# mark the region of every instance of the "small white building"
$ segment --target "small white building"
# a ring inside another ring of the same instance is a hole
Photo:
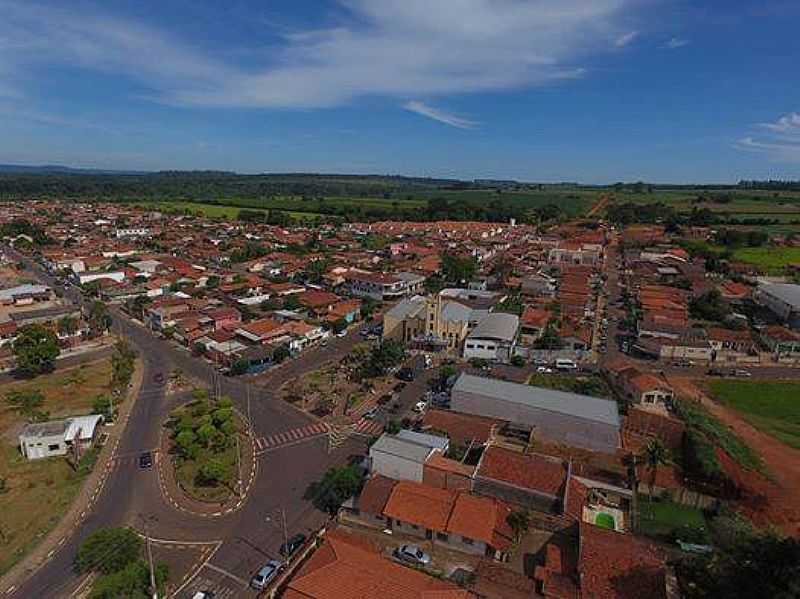
[[[91,447],[104,420],[103,415],[88,415],[61,420],[29,424],[19,434],[19,443],[22,454],[30,460],[66,455],[74,449],[76,442],[81,450]]]
[[[422,483],[423,479],[424,464],[432,454],[437,452],[444,454],[450,445],[447,438],[406,430],[402,430],[395,435],[384,433],[370,448],[369,456],[371,473],[380,475],[397,480],[408,480]]]
[[[519,317],[513,314],[499,313],[492,313],[487,316],[470,332],[465,341],[463,355],[464,359],[481,359],[495,361],[507,362],[513,354],[513,349],[517,341],[519,326]]]

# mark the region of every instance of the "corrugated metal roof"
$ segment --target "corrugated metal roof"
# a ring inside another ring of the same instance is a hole
[[[431,453],[432,447],[387,434],[383,434],[370,448],[370,454],[374,451],[405,458],[419,463],[423,463]]]
[[[800,285],[783,283],[768,283],[760,285],[759,290],[779,299],[795,308],[800,308]]]
[[[396,434],[396,437],[404,440],[444,451],[448,448],[449,443],[447,438],[435,435],[429,434],[403,429]]]
[[[508,341],[513,341],[519,327],[519,317],[513,314],[501,313],[491,313],[486,318],[482,319],[472,332],[468,336],[468,338],[497,339]]]
[[[532,406],[540,409],[604,423],[618,427],[620,423],[618,408],[614,401],[527,385],[520,384],[466,374],[462,374],[453,387],[452,393],[463,392],[484,395],[505,401]]]

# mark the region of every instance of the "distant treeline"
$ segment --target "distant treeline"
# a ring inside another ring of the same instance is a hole
[[[752,180],[743,180],[739,182],[739,188],[750,189],[755,189],[775,191],[800,191],[800,181],[782,180],[770,180],[766,181]]]

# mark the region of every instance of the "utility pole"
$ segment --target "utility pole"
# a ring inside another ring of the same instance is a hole
[[[147,521],[143,517],[144,528],[145,532],[146,546],[148,558],[151,590],[153,599],[158,599],[158,594],[153,563],[151,544],[150,535],[149,536]]]

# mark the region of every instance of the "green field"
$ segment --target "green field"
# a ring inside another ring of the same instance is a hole
[[[211,218],[221,218],[232,220],[237,218],[241,208],[237,206],[220,205],[200,202],[171,201],[169,202],[157,202],[139,203],[135,205],[149,210],[167,213],[180,213],[189,214]],[[290,216],[298,220],[309,219],[313,220],[319,218],[318,214],[309,212],[289,211],[284,211]],[[248,208],[248,210],[257,210],[266,212],[266,209],[252,208]]]
[[[788,265],[795,264],[800,264],[800,247],[766,247],[742,248],[735,249],[733,253],[734,259],[759,266],[771,271],[778,271]]]
[[[668,501],[651,501],[646,497],[642,497],[640,501],[640,509],[639,530],[643,534],[663,540],[672,540],[676,536],[682,536],[679,531],[691,529],[696,537],[691,542],[709,542],[709,534],[704,515],[701,510]],[[684,541],[690,540],[683,537]]]
[[[597,199],[599,192],[594,190],[566,189],[568,190],[552,189],[498,192],[491,189],[467,190],[447,190],[442,189],[387,193],[385,197],[335,196],[285,196],[225,198],[217,202],[179,201],[137,202],[140,207],[167,212],[184,212],[214,218],[236,219],[239,209],[258,210],[280,210],[299,220],[317,218],[321,216],[338,216],[351,215],[369,217],[399,216],[411,220],[427,208],[432,200],[443,199],[462,206],[485,207],[491,203],[498,203],[510,208],[526,211],[549,205],[557,205],[570,218],[584,214]]]
[[[714,398],[740,412],[745,419],[756,428],[774,437],[789,446],[800,449],[800,382],[744,381],[714,380],[709,383],[710,389]]]

